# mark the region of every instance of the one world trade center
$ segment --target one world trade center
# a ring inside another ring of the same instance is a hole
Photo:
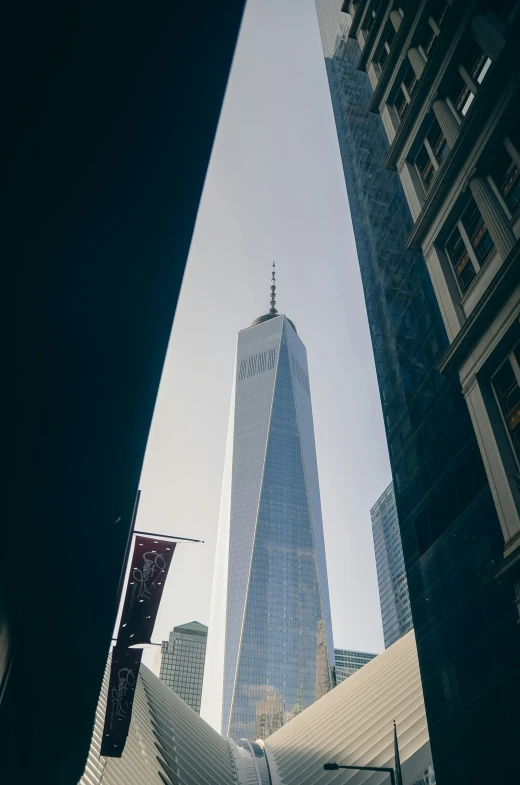
[[[237,740],[265,738],[327,692],[334,684],[333,645],[318,475],[306,351],[293,323],[275,308],[275,277],[273,269],[270,311],[239,332],[235,371],[231,437],[227,448],[232,450],[227,482],[230,487],[228,515],[229,536],[222,713],[222,733]]]

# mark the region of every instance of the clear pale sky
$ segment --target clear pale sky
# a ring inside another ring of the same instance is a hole
[[[371,345],[352,228],[313,0],[249,0],[243,23],[200,208],[164,370],[141,480],[142,497],[136,528],[205,540],[204,544],[178,544],[155,627],[154,641],[166,639],[172,626],[194,620],[208,624],[223,466],[237,332],[269,308],[271,264],[276,259],[278,284],[277,304],[295,323],[308,352],[335,646],[377,652],[383,648],[380,614],[369,510],[391,479]],[[146,651],[144,662],[152,664],[154,650]]]

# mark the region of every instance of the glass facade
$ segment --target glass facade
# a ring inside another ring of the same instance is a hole
[[[240,332],[237,351],[226,629],[222,732],[235,740],[265,738],[333,687],[333,648],[319,489],[306,351],[287,317],[279,315]]]
[[[405,566],[393,486],[392,482],[371,510],[371,516],[383,629],[385,649],[411,629],[413,625]]]
[[[358,41],[347,37],[350,17],[340,11],[342,0],[316,0],[316,5],[369,322],[387,438],[435,772],[441,785],[511,780],[511,761],[504,758],[504,733],[516,725],[514,700],[507,684],[518,671],[516,611],[507,586],[494,578],[493,571],[502,558],[503,539],[472,424],[457,378],[441,375],[435,367],[449,344],[423,255],[405,247],[413,224],[397,172],[385,168],[384,161],[390,147],[380,117],[368,108],[373,93],[367,73],[356,69],[360,53]]]
[[[200,714],[200,706],[202,690],[208,628],[198,622],[193,622],[175,627],[170,634],[168,641],[163,641],[161,648],[160,679],[166,684],[196,712]]]
[[[378,655],[376,654],[340,649],[335,649],[335,668],[336,684],[339,684],[372,659]]]

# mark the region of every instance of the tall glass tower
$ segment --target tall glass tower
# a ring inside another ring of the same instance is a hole
[[[385,648],[392,644],[413,627],[408,586],[393,484],[391,482],[371,510],[371,516],[379,591]]]
[[[239,333],[235,377],[228,569],[222,732],[232,738],[265,738],[332,688],[334,657],[318,475],[306,351],[291,320],[276,311],[274,270],[270,311]]]

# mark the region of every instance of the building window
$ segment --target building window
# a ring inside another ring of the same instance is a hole
[[[495,374],[492,380],[493,386],[499,405],[506,429],[512,444],[517,460],[520,461],[520,368],[519,363],[520,349],[518,345]]]
[[[408,104],[408,98],[405,94],[401,87],[397,95],[396,101],[394,105],[396,111],[399,118],[401,118],[405,111]]]
[[[474,200],[470,200],[470,203],[463,213],[462,222],[465,228],[472,247],[480,265],[484,262],[490,252],[494,247],[488,230]]]
[[[418,48],[421,51],[426,61],[430,55],[437,38],[436,33],[431,25],[428,20],[424,28],[423,33],[418,40]]]
[[[417,77],[411,65],[408,63],[406,67],[394,103],[394,107],[400,119],[403,115],[407,107],[416,88],[418,81]]]
[[[457,73],[453,80],[447,96],[450,100],[460,119],[463,119],[467,113],[474,97],[474,95],[462,77],[460,73]]]
[[[473,38],[463,58],[459,70],[454,77],[447,96],[460,120],[466,116],[477,92],[488,72],[491,65],[491,60],[485,54]]]
[[[387,60],[390,53],[391,47],[396,35],[396,31],[390,21],[387,25],[384,35],[384,41],[380,49],[378,54],[375,58],[379,65],[382,70]]]
[[[403,77],[402,83],[405,87],[410,97],[412,96],[416,88],[418,81],[418,79],[411,65],[408,64]]]
[[[457,224],[449,237],[445,247],[446,252],[452,266],[462,294],[466,292],[482,265],[487,259],[494,247],[491,237],[482,217],[473,199],[470,199]]]
[[[490,169],[491,176],[511,215],[515,212],[520,200],[520,172],[517,164],[511,157],[505,147],[502,147],[497,154]]]
[[[462,293],[466,291],[476,275],[476,270],[473,264],[461,234],[459,227],[455,227],[446,244],[446,251],[454,271]]]
[[[432,119],[432,123],[429,129],[426,137],[437,165],[439,167],[442,162],[449,152],[449,148],[446,140],[437,121]]]
[[[441,27],[450,4],[445,0],[437,0],[433,4],[431,11],[431,17],[438,26]]]
[[[431,158],[427,149],[423,143],[415,158],[415,166],[421,180],[426,191],[428,190],[434,177],[435,171]]]
[[[366,18],[366,22],[364,28],[367,38],[370,33],[373,27],[381,2],[380,1],[376,3],[374,8],[369,13]]]
[[[375,21],[375,11],[373,10],[372,12],[368,14],[365,30],[368,37],[371,31]]]
[[[501,22],[502,22],[509,27],[520,11],[520,0],[498,0],[498,2],[492,2],[492,11]]]
[[[478,85],[482,84],[491,64],[491,60],[485,54],[475,40],[473,38],[464,58],[461,65],[469,75]]]
[[[436,119],[433,118],[414,162],[420,178],[426,191],[428,191],[436,172],[449,151],[449,147],[445,138]]]
[[[520,202],[520,125],[518,125],[498,147],[497,153],[490,167],[490,176],[510,215],[514,215]]]

